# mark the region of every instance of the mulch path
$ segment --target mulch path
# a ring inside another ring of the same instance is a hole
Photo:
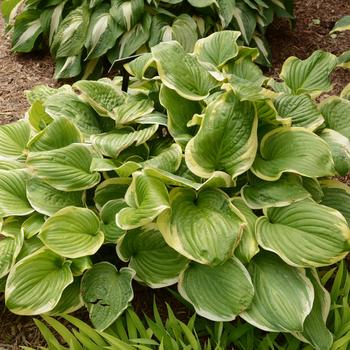
[[[336,37],[332,37],[328,34],[336,21],[343,16],[350,13],[350,0],[296,0],[296,25],[293,32],[290,28],[288,21],[280,19],[275,22],[268,30],[267,36],[273,52],[273,68],[268,71],[269,75],[277,76],[285,59],[293,55],[303,59],[307,57],[315,50],[322,49],[337,54],[350,49],[350,32],[339,33]],[[0,125],[23,117],[28,107],[28,103],[25,98],[23,92],[39,84],[47,84],[51,86],[60,85],[52,79],[54,68],[52,61],[49,55],[41,52],[21,55],[11,53],[9,37],[4,34],[4,24],[0,18]],[[20,345],[30,345],[35,348],[44,344],[43,339],[30,318],[13,315],[4,309],[3,297],[0,295],[0,350],[18,350]],[[350,70],[338,69],[333,76],[334,89],[331,93],[337,94],[350,80]],[[143,311],[151,305],[153,294],[140,287],[139,295],[143,295],[137,298],[136,307],[137,311]],[[170,300],[168,292],[157,291],[159,299],[163,297]]]

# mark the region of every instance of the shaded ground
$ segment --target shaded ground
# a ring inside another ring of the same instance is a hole
[[[297,23],[294,31],[290,30],[288,22],[280,19],[268,29],[268,39],[272,47],[274,68],[268,72],[272,75],[277,76],[285,59],[292,55],[297,56],[303,59],[310,55],[314,50],[323,49],[338,54],[350,49],[350,32],[342,33],[333,38],[328,35],[336,20],[345,15],[350,13],[350,0],[296,0],[296,11]],[[50,56],[40,53],[24,55],[15,55],[10,52],[10,41],[4,34],[2,22],[0,18],[0,123],[5,123],[23,116],[28,107],[23,91],[29,89],[38,84],[48,84],[52,86],[58,85],[52,78],[54,68]],[[0,296],[0,350],[18,350],[20,345],[30,345],[36,348],[44,343],[30,317],[21,317],[11,314],[5,310],[2,296]],[[135,299],[135,307],[139,314],[146,311],[149,315],[153,299],[153,293],[148,289],[137,287]],[[331,93],[338,93],[350,80],[350,71],[340,69],[333,75],[334,89]],[[186,310],[173,300],[171,305],[176,307],[178,317],[185,316]],[[157,291],[158,300],[162,299],[171,300],[169,293],[165,291]],[[161,313],[165,314],[164,304],[161,308]]]

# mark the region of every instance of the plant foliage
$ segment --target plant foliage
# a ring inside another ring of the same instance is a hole
[[[269,49],[264,36],[266,28],[276,15],[293,19],[293,0],[150,0],[34,0],[3,0],[2,5],[2,13],[12,31],[12,50],[18,52],[29,52],[42,45],[43,39],[48,45],[56,63],[55,79],[83,76],[100,75],[106,56],[111,64],[116,60],[149,50],[153,46],[163,41],[176,40],[181,43],[187,52],[191,52],[198,38],[204,37],[215,31],[226,29],[234,29],[242,31],[242,43],[258,47],[261,53],[261,64],[270,64]]]
[[[0,127],[0,208],[2,216],[0,277],[6,279],[5,294],[6,305],[12,311],[22,315],[53,314],[75,310],[85,304],[95,327],[103,331],[125,310],[133,296],[132,279],[156,289],[177,283],[180,295],[191,304],[199,315],[214,321],[230,321],[239,316],[261,330],[289,333],[318,349],[330,349],[333,339],[325,324],[330,307],[329,294],[320,283],[316,269],[341,261],[350,250],[349,187],[331,177],[346,174],[350,168],[350,102],[345,89],[341,97],[331,96],[318,103],[315,98],[332,87],[328,78],[338,62],[333,54],[317,51],[304,61],[292,56],[284,63],[279,82],[265,77],[254,62],[258,50],[239,46],[235,42],[240,33],[223,30],[198,41],[191,56],[175,41],[161,43],[126,66],[132,76],[127,93],[122,91],[122,78],[82,81],[56,89],[41,85],[26,94],[31,105],[25,120]],[[116,246],[118,258],[128,265],[118,269],[102,254],[107,245]]]

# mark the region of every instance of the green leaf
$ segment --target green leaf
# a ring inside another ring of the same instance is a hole
[[[19,52],[30,52],[33,48],[38,37],[42,32],[40,17],[40,11],[34,10],[27,10],[18,15],[16,19],[12,39],[12,51]]]
[[[52,122],[43,130],[34,136],[29,142],[27,146],[29,152],[33,152],[48,151],[57,149],[62,148],[69,145],[73,143],[78,143],[83,142],[83,138],[79,130],[72,121],[66,118],[60,117]]]
[[[336,96],[332,96],[322,101],[320,105],[320,111],[324,117],[325,121],[327,127],[336,131],[343,135],[349,139],[350,137],[350,101]]]
[[[19,169],[17,170],[0,170],[0,215],[1,217],[14,215],[19,216],[27,215],[33,212],[34,210],[28,201],[26,194],[26,184],[29,178],[29,176],[24,169]]]
[[[82,144],[73,144],[62,148],[49,151],[30,153],[27,159],[27,164],[32,170],[37,177],[43,180],[48,184],[58,190],[63,191],[78,191],[94,187],[94,186],[100,182],[100,174],[96,172],[90,172],[90,167],[92,159],[92,155],[89,147]]]
[[[63,292],[60,300],[56,306],[47,314],[52,315],[59,315],[64,313],[68,314],[78,310],[84,305],[82,299],[80,291],[81,278],[74,278],[73,283],[68,286]]]
[[[280,208],[270,208],[265,211],[265,216],[258,219],[256,226],[256,236],[260,246],[267,250],[274,252],[290,265],[301,267],[317,267],[330,265],[344,258],[348,252],[350,245],[350,230],[345,219],[337,210],[318,204],[311,200],[305,200]]]
[[[90,18],[90,14],[86,2],[84,4],[69,12],[67,16],[63,20],[60,24],[57,33],[54,37],[51,47],[51,51],[57,57],[55,58],[60,58],[79,55],[84,45],[85,40],[87,33]]]
[[[147,96],[143,94],[138,94],[136,95],[128,95],[122,104],[114,108],[111,116],[116,122],[117,126],[121,126],[124,124],[129,124],[135,122],[139,118],[149,114],[154,110],[154,102]]]
[[[276,181],[265,181],[257,179],[254,179],[251,184],[247,184],[242,187],[241,192],[242,197],[250,209],[260,209],[272,207],[282,207],[307,198],[311,197],[311,195],[303,186],[301,179],[297,176],[293,175],[285,176]]]
[[[125,235],[118,244],[117,250],[119,258],[124,261],[130,261],[128,266],[133,269],[136,273],[135,279],[140,281],[153,288],[159,288],[169,286],[177,282],[180,272],[187,268],[188,260],[167,245],[155,224],[148,224],[148,225],[129,231]]]
[[[111,8],[110,12],[119,26],[128,31],[137,24],[142,17],[142,14],[145,13],[144,8],[144,0],[111,0]]]
[[[160,180],[143,174],[139,172],[133,172],[133,180],[125,196],[125,200],[129,207],[121,210],[116,216],[116,224],[121,228],[127,230],[140,227],[151,222],[160,214],[169,207],[168,192],[165,185]]]
[[[110,326],[122,313],[127,308],[129,303],[133,298],[133,292],[131,282],[135,274],[134,270],[127,268],[123,268],[118,272],[116,268],[111,264],[106,262],[102,262],[97,264],[83,276],[81,287],[84,302],[89,311],[91,322],[97,330],[103,330]]]
[[[81,80],[73,84],[73,88],[78,90],[80,92],[82,99],[86,101],[99,115],[108,117],[115,107],[121,105],[124,101],[124,94],[111,82],[101,81]]]
[[[124,31],[117,25],[109,10],[110,6],[106,4],[103,4],[96,9],[93,13],[90,20],[85,46],[87,50],[87,54],[86,59],[94,59],[104,55],[110,49],[114,46],[117,39]]]
[[[31,127],[33,127],[35,130],[40,132],[42,130],[48,125],[52,122],[53,119],[45,112],[45,109],[42,102],[38,101],[34,101],[36,102],[33,102],[29,110],[28,111],[28,121]]]
[[[87,104],[82,101],[78,96],[73,93],[63,93],[63,92],[54,95],[48,98],[45,102],[45,111],[53,118],[65,117],[70,119],[83,133],[88,135],[100,133],[101,131],[99,123],[98,116],[92,108]]]
[[[23,223],[21,227],[21,233],[22,231],[25,239],[29,239],[36,235],[40,230],[41,226],[43,225],[45,221],[45,217],[42,215],[38,213],[34,213],[34,214],[28,217]]]
[[[303,327],[303,332],[293,333],[296,338],[311,344],[313,348],[318,350],[331,349],[333,342],[333,335],[328,329],[326,325],[327,318],[330,310],[331,302],[329,293],[322,285],[317,274],[316,270],[307,270],[307,276],[313,284],[315,293],[315,297],[311,313],[306,318]]]
[[[50,216],[59,210],[69,206],[81,207],[84,206],[84,192],[80,191],[70,192],[66,192],[60,191],[52,187],[42,180],[34,177],[27,182],[26,194],[31,206],[38,212],[42,214]]]
[[[190,100],[202,100],[209,96],[209,92],[219,84],[199,63],[194,57],[186,53],[179,43],[172,41],[161,43],[151,49],[153,57],[156,62],[159,76],[163,84],[167,87],[177,92],[181,96]],[[181,61],[181,65],[177,63]]]
[[[219,6],[218,13],[219,11],[219,17],[221,21],[223,28],[226,28],[231,23],[235,9],[236,6],[235,1],[229,0],[217,0],[217,2]]]
[[[191,138],[194,133],[194,128],[188,127],[188,122],[192,119],[193,115],[201,113],[201,107],[198,101],[192,101],[185,98],[181,96],[175,91],[166,87],[165,85],[162,85],[160,90],[159,99],[161,104],[166,108],[167,112],[168,120],[167,124],[169,131],[171,135],[180,146],[184,148],[186,144]]]
[[[0,159],[11,159],[15,160],[23,156],[28,141],[30,137],[30,127],[28,123],[24,121],[17,121],[19,122],[12,123],[5,125],[0,125]]]
[[[15,230],[18,232],[9,232],[6,227],[6,221],[1,229],[0,238],[0,278],[1,278],[7,275],[16,261],[16,259],[22,248],[23,243],[24,239],[23,232],[19,229]]]
[[[337,58],[335,55],[321,51],[316,51],[308,58],[304,60],[301,60],[295,57],[290,57],[284,62],[280,76],[291,90],[294,95],[299,95],[303,93],[313,93],[318,94],[322,92],[328,92],[331,88],[331,83],[329,77],[331,73],[337,65]]]
[[[240,261],[233,257],[222,264],[214,267],[207,266],[196,263],[192,263],[181,275],[178,287],[181,296],[191,303],[198,314],[208,319],[215,321],[230,321],[236,318],[236,316],[249,307],[252,301],[254,293],[254,289],[248,272]]]
[[[227,195],[218,189],[207,189],[200,191],[197,195],[194,190],[178,188],[171,190],[170,197],[170,208],[159,216],[158,221],[158,227],[168,245],[186,257],[202,264],[215,265],[219,264],[228,259],[233,253],[241,237],[245,221],[242,215],[231,203]]]
[[[330,207],[339,211],[345,218],[350,227],[350,191],[349,186],[336,180],[324,180],[320,182],[324,196],[323,195],[321,204]]]
[[[246,44],[249,45],[255,31],[257,22],[255,13],[248,7],[244,3],[240,2],[236,2],[236,5],[233,10],[233,22],[242,34],[242,36]]]
[[[31,255],[19,261],[11,270],[7,280],[5,294],[5,300],[7,308],[12,312],[21,315],[34,315],[44,313],[50,311],[56,306],[60,299],[64,289],[73,282],[73,277],[69,267],[70,263],[63,258],[44,248]]]
[[[283,173],[292,172],[308,177],[322,177],[335,175],[334,163],[332,157],[331,152],[326,142],[318,136],[303,128],[297,127],[290,128],[282,127],[268,132],[263,138],[260,145],[260,152],[261,156],[257,156],[251,169],[255,175],[262,179],[269,181],[274,181],[279,179]]]
[[[65,79],[72,78],[78,76],[81,72],[82,69],[81,54],[60,58],[56,58],[55,62],[56,66],[55,65],[54,79],[58,80],[59,79]]]
[[[292,267],[286,264],[277,256],[271,253],[264,252],[256,256],[251,262],[248,269],[251,274],[255,292],[251,307],[240,315],[244,320],[256,327],[269,332],[295,332],[302,331],[306,317],[310,314],[314,300],[314,291],[313,286],[303,270]]]
[[[158,124],[155,124],[148,127],[140,128],[139,130],[135,130],[130,127],[126,127],[118,129],[115,129],[109,132],[97,135],[93,135],[91,138],[92,143],[103,155],[108,156],[116,159],[121,152],[134,144],[138,146],[144,143],[150,139],[156,132],[158,128]]]
[[[348,30],[350,30],[350,17],[349,15],[343,17],[336,22],[333,28],[330,33],[331,34],[335,33],[336,32],[340,32]]]
[[[93,211],[87,208],[67,207],[58,211],[47,220],[41,228],[39,235],[39,237],[46,246],[55,253],[68,258],[77,258],[95,254],[104,242],[104,236],[100,228],[100,223],[99,219]]]
[[[6,23],[10,22],[13,18],[15,14],[18,7],[19,6],[20,6],[23,1],[21,0],[3,0],[1,6],[1,12],[6,22]]]
[[[255,225],[258,218],[254,213],[245,203],[241,198],[235,196],[231,201],[234,206],[239,210],[246,220],[247,224],[243,229],[242,236],[238,246],[235,251],[235,255],[241,262],[245,263],[249,263],[252,258],[259,252],[259,247],[255,235]]]
[[[328,145],[331,151],[333,160],[335,165],[335,169],[340,176],[346,176],[350,170],[350,142],[348,138],[344,136],[340,133],[334,130],[325,128],[319,135]]]
[[[106,242],[116,243],[119,238],[124,234],[125,234],[125,230],[119,228],[116,224],[115,218],[117,213],[122,209],[128,207],[124,200],[125,199],[113,199],[115,200],[110,200],[106,203],[104,205],[101,209],[100,215],[102,223],[101,224],[101,228],[104,234]]]
[[[99,184],[96,188],[94,197],[94,201],[97,208],[99,210],[109,201],[111,200],[124,198],[126,192],[131,182],[131,178],[112,178],[104,181]]]
[[[322,115],[317,108],[317,105],[313,101],[310,96],[305,94],[297,96],[284,94],[277,97],[275,104],[277,110],[279,115],[283,118],[291,118],[292,124],[294,126],[304,127],[309,130],[313,131],[323,124],[324,119]]]
[[[217,97],[214,101],[210,103],[205,111],[205,116],[198,132],[195,137],[190,140],[186,147],[185,154],[186,163],[189,169],[195,174],[201,177],[208,178],[216,171],[220,171],[228,173],[233,179],[250,168],[255,158],[257,147],[257,128],[258,120],[254,106],[251,102],[241,102],[231,91]]]
[[[57,5],[53,10],[51,14],[50,22],[49,39],[49,45],[51,46],[53,42],[54,37],[58,31],[59,25],[60,24],[62,20],[62,16],[64,8],[66,4],[66,1],[63,1]]]
[[[237,40],[242,33],[235,31],[227,31],[216,32],[205,38],[201,39],[197,41],[194,50],[194,54],[197,58],[199,62],[203,63],[210,68],[220,68],[230,60],[234,59],[238,54],[238,49]]]

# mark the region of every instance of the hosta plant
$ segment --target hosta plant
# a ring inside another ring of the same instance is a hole
[[[242,43],[258,47],[261,53],[261,63],[269,64],[269,49],[264,36],[266,28],[272,21],[275,15],[293,18],[293,0],[146,0],[3,0],[2,5],[2,13],[12,32],[12,50],[16,52],[29,52],[47,42],[56,64],[55,79],[80,76],[95,76],[100,74],[107,57],[111,65],[115,60],[148,50],[153,46],[163,41],[176,40],[182,44],[186,51],[191,52],[197,40],[215,31],[226,29],[236,29],[242,32]]]
[[[0,127],[0,212],[2,217],[0,275],[4,282],[6,305],[11,311],[21,315],[54,314],[76,310],[84,304],[88,309],[92,323],[99,330],[104,330],[122,314],[133,297],[132,280],[155,289],[176,284],[180,295],[191,304],[199,315],[214,321],[232,321],[238,316],[262,330],[289,333],[318,349],[331,349],[332,335],[325,325],[330,306],[328,293],[320,283],[316,269],[341,261],[350,250],[349,210],[350,192],[348,187],[332,177],[347,174],[350,168],[350,101],[347,87],[340,96],[327,97],[320,104],[314,99],[331,88],[329,76],[338,63],[333,54],[317,51],[304,61],[292,56],[284,63],[279,81],[266,78],[254,62],[258,50],[237,45],[238,32],[222,30],[196,42],[193,54],[188,54],[177,41],[162,42],[125,67],[132,76],[127,92],[122,91],[122,78],[81,81],[55,89],[40,85],[26,94],[31,106],[24,120]],[[117,253],[107,254],[111,247]]]

